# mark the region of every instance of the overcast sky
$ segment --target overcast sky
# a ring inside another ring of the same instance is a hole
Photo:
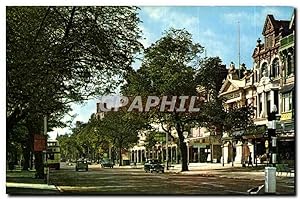
[[[273,14],[275,19],[286,20],[290,20],[293,11],[293,7],[218,7],[210,6],[206,7],[202,6],[166,7],[157,6],[159,7],[142,7],[138,15],[142,21],[140,27],[143,32],[144,38],[142,42],[146,48],[161,37],[164,31],[170,28],[184,28],[192,34],[194,42],[197,42],[206,48],[207,56],[219,56],[227,66],[232,60],[237,66],[238,60],[238,21],[240,25],[240,43],[241,63],[245,63],[247,68],[252,68],[252,60],[251,56],[256,44],[256,40],[260,37],[264,41],[261,35],[265,19],[267,14]],[[78,114],[73,123],[77,121],[87,122],[90,117],[96,110],[96,103],[99,101],[95,99],[87,102],[83,105],[72,104],[73,112],[70,114]],[[48,135],[55,139],[57,133],[64,134],[71,131],[67,129],[56,129]],[[134,63],[133,68],[139,68],[139,63]]]

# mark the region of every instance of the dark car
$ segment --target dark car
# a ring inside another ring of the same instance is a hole
[[[145,172],[149,172],[151,173],[155,172],[160,173],[158,172],[164,173],[164,165],[160,163],[160,161],[156,159],[150,159],[152,160],[147,160],[149,161],[145,162],[144,166],[144,170]]]
[[[108,167],[109,168],[113,168],[114,164],[111,160],[107,159],[109,160],[102,160],[101,163],[101,167],[103,168]]]
[[[83,170],[88,171],[88,164],[86,160],[78,160],[77,159],[76,164],[75,170],[78,171],[81,169],[85,169]]]

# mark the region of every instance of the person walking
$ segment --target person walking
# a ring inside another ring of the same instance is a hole
[[[253,168],[252,158],[251,154],[253,153],[251,151],[249,154],[248,167],[251,165]]]

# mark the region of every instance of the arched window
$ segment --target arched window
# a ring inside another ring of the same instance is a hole
[[[290,53],[288,53],[287,60],[287,76],[289,76],[292,72],[292,66],[293,68],[292,63],[292,54]]]
[[[272,67],[272,77],[278,77],[279,73],[279,60],[280,59],[276,58],[273,60]]]
[[[265,71],[266,72],[266,76],[268,76],[267,62],[266,64],[266,62],[262,64],[260,72],[260,78],[264,77],[263,76],[263,72]]]

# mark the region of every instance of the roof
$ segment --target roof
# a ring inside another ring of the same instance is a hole
[[[272,26],[272,31],[275,31],[275,35],[279,35],[278,34],[280,31],[281,26],[283,29],[283,34],[287,33],[289,29],[289,25],[290,21],[288,20],[276,20],[272,14],[268,14],[270,15],[267,15],[264,25],[262,33],[262,35],[266,35],[267,30],[268,26],[269,21],[270,22]]]
[[[289,29],[293,29],[293,27],[295,24],[295,9],[294,9],[291,19],[289,26]]]
[[[243,88],[245,85],[245,81],[243,80],[234,80],[227,78],[223,84],[221,88],[219,93],[221,94],[225,92],[224,91],[226,87],[228,84],[232,84],[234,87],[239,88]]]
[[[228,80],[231,82],[235,85],[239,87],[244,87],[245,86],[245,82],[241,80]]]

